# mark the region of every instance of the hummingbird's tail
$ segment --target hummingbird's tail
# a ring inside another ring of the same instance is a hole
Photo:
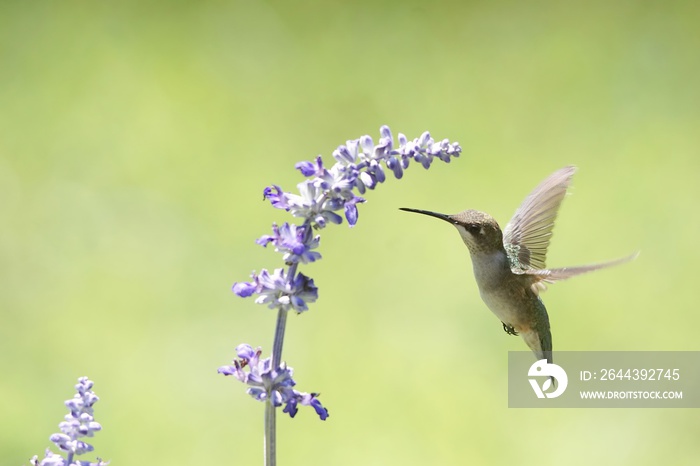
[[[553,363],[552,341],[550,328],[540,330],[539,332],[533,328],[526,331],[521,330],[519,334],[520,334],[535,355],[537,360],[545,359],[549,364]],[[552,376],[550,376],[550,380],[553,387],[556,387],[556,379]]]
[[[537,360],[546,359],[548,363],[553,363],[552,344],[552,338],[549,328],[544,328],[539,330],[532,328],[525,330],[521,330],[519,334],[536,356]]]

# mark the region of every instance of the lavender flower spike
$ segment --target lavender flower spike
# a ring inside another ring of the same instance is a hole
[[[102,466],[109,463],[98,460],[95,464],[88,461],[73,461],[74,457],[93,451],[93,446],[79,439],[94,436],[94,433],[101,430],[101,425],[94,420],[94,413],[93,406],[99,399],[92,390],[93,382],[86,377],[81,377],[75,386],[77,393],[72,399],[67,400],[65,404],[70,412],[65,416],[65,420],[59,424],[61,432],[51,435],[50,439],[61,450],[66,453],[66,458],[47,449],[45,453],[45,457],[40,461],[36,455],[31,461],[33,466]]]
[[[238,359],[234,360],[232,365],[221,366],[217,371],[224,375],[232,375],[237,379],[250,387],[246,390],[250,396],[259,401],[270,401],[275,408],[285,405],[283,412],[288,413],[293,418],[298,411],[297,405],[299,404],[313,407],[320,419],[325,420],[328,416],[328,410],[323,407],[318,399],[318,394],[300,392],[292,388],[297,384],[292,378],[293,369],[283,363],[277,368],[272,368],[271,357],[260,361],[261,351],[260,347],[255,350],[248,344],[241,344],[236,348]],[[248,366],[248,371],[243,370]]]
[[[312,161],[301,161],[294,166],[307,179],[297,184],[298,193],[286,192],[278,184],[264,188],[263,196],[275,208],[285,210],[299,220],[298,224],[272,224],[272,234],[260,237],[256,242],[264,247],[271,243],[281,255],[287,269],[277,268],[273,272],[263,269],[259,274],[253,273],[251,281],[234,283],[233,292],[240,297],[256,296],[255,301],[278,311],[271,357],[260,361],[260,348],[254,351],[250,345],[240,345],[237,349],[238,358],[230,365],[219,368],[220,373],[233,376],[248,386],[247,393],[259,401],[265,401],[265,465],[276,465],[276,407],[284,405],[283,411],[294,418],[300,405],[312,407],[323,421],[328,417],[328,412],[318,400],[318,394],[299,392],[293,389],[292,369],[287,367],[281,360],[288,311],[304,312],[318,297],[318,291],[312,279],[297,271],[298,266],[322,259],[316,250],[321,237],[312,235],[313,229],[321,229],[330,224],[342,224],[341,210],[350,227],[356,225],[359,217],[358,204],[366,202],[361,196],[385,182],[387,170],[400,180],[412,159],[427,169],[435,158],[445,162],[459,156],[462,150],[458,143],[451,143],[447,140],[436,142],[427,131],[412,141],[399,132],[396,141],[388,126],[382,126],[377,144],[371,136],[365,135],[339,146],[332,154],[335,161],[332,166],[325,165],[322,157],[318,156]]]

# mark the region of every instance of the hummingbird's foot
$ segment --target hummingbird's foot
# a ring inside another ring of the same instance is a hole
[[[514,327],[503,322],[502,321],[504,331],[509,335],[513,335],[517,337],[518,333],[514,328]]]

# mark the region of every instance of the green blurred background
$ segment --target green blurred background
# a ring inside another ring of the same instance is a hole
[[[0,12],[0,465],[20,465],[49,445],[77,377],[90,375],[101,398],[95,415],[105,428],[95,439],[96,453],[115,464],[262,464],[262,405],[249,399],[241,385],[216,373],[242,341],[270,349],[275,313],[231,294],[230,286],[256,269],[279,266],[279,256],[252,241],[288,217],[261,200],[262,189],[273,182],[291,190],[301,179],[293,163],[331,152],[345,140],[369,134],[376,138],[381,123],[414,138],[424,131],[462,143],[464,155],[449,165],[437,163],[427,172],[413,164],[402,181],[391,179],[361,205],[359,224],[324,229],[321,243],[324,260],[304,269],[318,284],[321,298],[306,315],[290,317],[284,352],[302,391],[320,391],[332,417],[321,423],[309,409],[279,421],[280,465],[636,464],[698,464],[696,410],[508,410],[506,351],[526,349],[521,339],[509,337],[479,299],[466,248],[448,225],[397,211],[403,206],[453,213],[471,207],[490,212],[504,225],[525,195],[548,174],[569,163],[581,168],[560,214],[548,261],[553,267],[613,259],[640,249],[636,262],[553,286],[546,295],[557,350],[698,350],[698,212],[700,161],[700,12],[697,2],[485,2],[276,2],[245,1],[114,2],[94,1],[2,1]]]

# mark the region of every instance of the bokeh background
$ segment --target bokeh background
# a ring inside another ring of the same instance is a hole
[[[249,398],[240,383],[216,374],[241,341],[270,350],[275,313],[231,294],[230,286],[256,269],[279,266],[280,256],[253,243],[287,216],[261,200],[263,187],[275,183],[292,190],[301,179],[293,164],[332,151],[346,140],[377,133],[381,123],[414,139],[423,131],[462,143],[464,155],[449,165],[437,163],[427,172],[414,164],[400,181],[392,179],[367,196],[356,228],[334,227],[322,231],[322,261],[304,269],[319,285],[321,299],[303,316],[290,316],[284,354],[303,391],[320,391],[332,417],[321,423],[309,408],[279,422],[281,465],[636,464],[698,464],[697,410],[516,410],[507,408],[507,351],[525,349],[522,340],[506,336],[478,296],[468,255],[456,232],[446,224],[397,211],[402,205],[451,213],[472,207],[489,212],[504,225],[525,195],[550,172],[570,163],[580,168],[559,217],[548,261],[553,267],[613,259],[640,249],[636,262],[552,286],[546,295],[557,350],[700,350],[697,278],[700,182],[700,12],[696,2],[574,1],[361,2],[205,1],[192,2],[8,1],[0,2],[0,465],[20,465],[49,446],[77,376],[90,375],[100,398],[95,415],[105,429],[94,438],[97,454],[115,464],[262,464],[262,405]]]

